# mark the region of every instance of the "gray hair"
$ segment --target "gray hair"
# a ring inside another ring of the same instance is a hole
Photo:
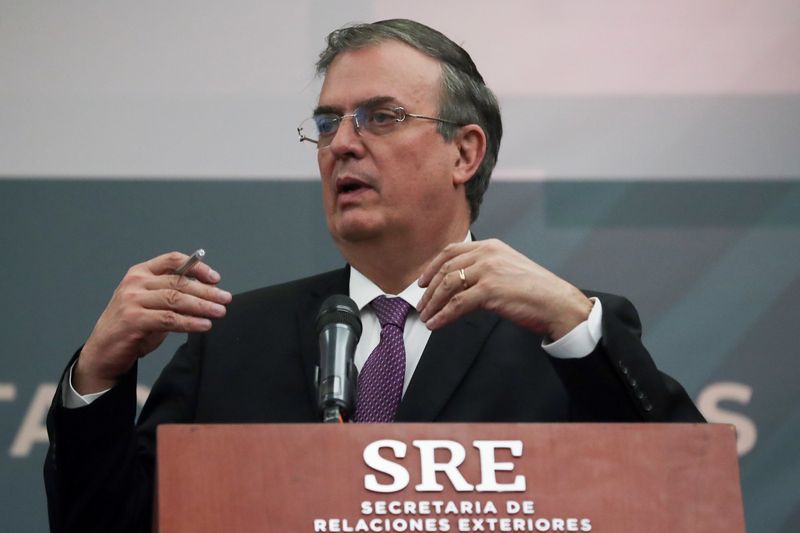
[[[333,31],[327,36],[327,47],[320,55],[316,67],[318,75],[324,75],[335,58],[341,53],[349,50],[362,48],[390,40],[400,41],[441,62],[442,76],[439,117],[457,124],[477,124],[482,128],[487,140],[486,154],[478,169],[465,186],[466,196],[470,209],[471,223],[477,219],[480,205],[490,180],[491,174],[496,163],[502,134],[502,124],[499,107],[495,96],[487,86],[468,53],[439,31],[417,22],[405,19],[391,19],[368,24],[356,24]],[[438,132],[448,141],[455,137],[460,126],[439,122]]]

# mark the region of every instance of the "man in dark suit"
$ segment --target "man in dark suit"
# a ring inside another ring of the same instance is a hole
[[[359,421],[697,421],[703,420],[678,383],[659,372],[641,343],[638,319],[630,303],[619,297],[581,291],[498,240],[474,241],[469,233],[497,157],[502,130],[498,105],[466,52],[439,32],[410,21],[392,20],[333,31],[317,66],[324,79],[315,116],[298,129],[303,139],[316,143],[328,229],[349,266],[344,269],[236,296],[219,289],[220,276],[207,265],[198,263],[187,277],[172,274],[187,257],[173,252],[130,268],[86,343],[67,368],[48,419],[51,444],[45,469],[51,524],[54,530],[148,530],[151,521],[155,426],[167,422],[307,422],[319,420],[313,381],[317,352],[314,318],[325,296],[348,292],[360,308],[365,330],[356,352],[356,364],[361,372],[356,417]],[[136,361],[156,348],[170,331],[190,332],[189,339],[163,371],[134,428]],[[382,306],[394,306],[397,323],[385,318]],[[388,350],[389,329],[397,340]]]

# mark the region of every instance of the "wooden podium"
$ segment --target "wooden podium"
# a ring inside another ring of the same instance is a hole
[[[158,428],[157,486],[154,527],[162,533],[191,532],[278,532],[283,533],[380,531],[548,531],[641,532],[745,532],[734,429],[729,425],[691,424],[298,424],[294,425],[167,425]],[[383,492],[367,490],[367,478]]]

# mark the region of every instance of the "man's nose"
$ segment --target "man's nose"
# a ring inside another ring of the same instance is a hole
[[[342,118],[338,128],[332,139],[328,148],[337,156],[342,156],[346,154],[350,154],[357,155],[363,152],[363,139],[356,122],[356,117],[352,115],[345,115]]]

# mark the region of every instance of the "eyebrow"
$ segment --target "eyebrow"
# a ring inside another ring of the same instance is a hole
[[[373,107],[390,103],[400,105],[395,97],[386,95],[372,97],[360,102],[356,106],[356,108],[361,107]],[[322,105],[316,107],[313,112],[313,115],[326,114],[331,114],[342,115],[342,108],[334,106]]]

